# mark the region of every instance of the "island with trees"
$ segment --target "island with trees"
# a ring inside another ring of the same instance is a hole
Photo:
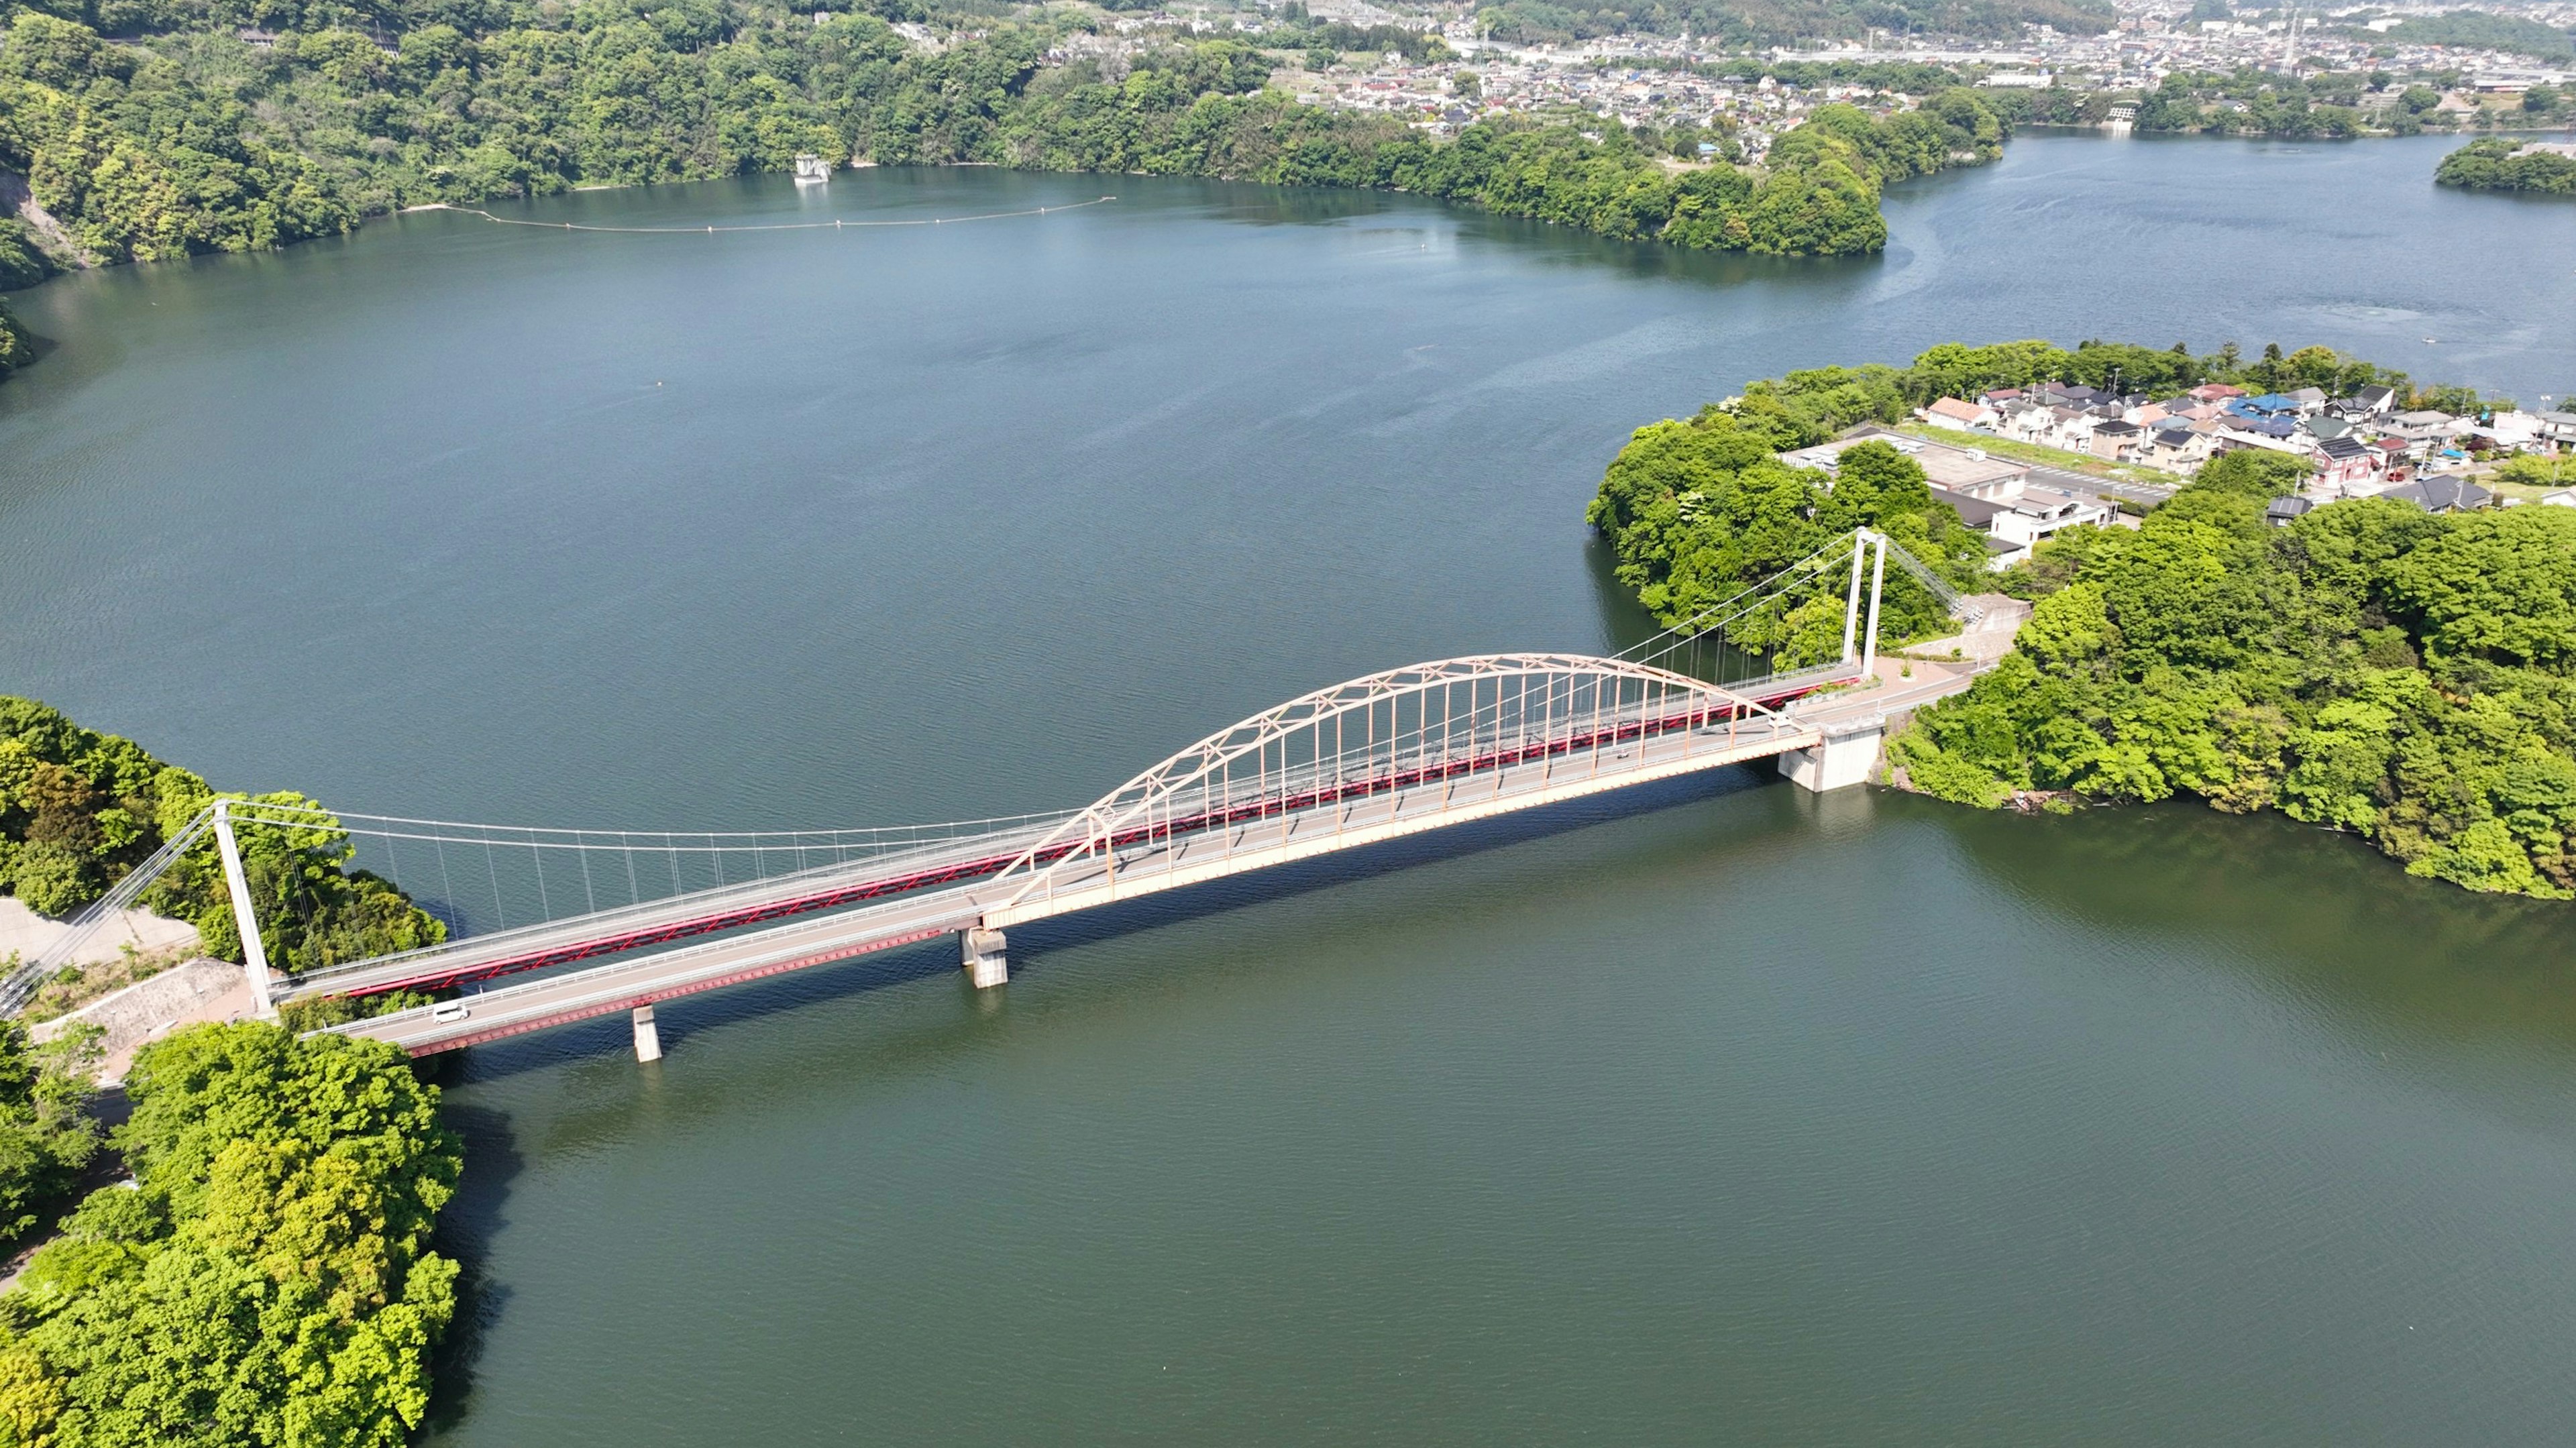
[[[1621,581],[1670,623],[1801,557],[1832,532],[1867,522],[1955,584],[2013,592],[2036,605],[2011,654],[1964,693],[1923,709],[1887,746],[1892,781],[1958,804],[2058,808],[2194,797],[2227,812],[2263,809],[2362,836],[2415,873],[2478,889],[2566,899],[2576,889],[2576,508],[2539,506],[2443,513],[2394,497],[2356,497],[2285,516],[2268,505],[2297,489],[2309,468],[2300,457],[2256,450],[2223,452],[2134,527],[2075,527],[2040,544],[2032,560],[1996,575],[1959,540],[1957,512],[1929,498],[1921,466],[1882,443],[1845,449],[1839,478],[1789,466],[1776,455],[1938,399],[2053,378],[2158,390],[2221,381],[2271,389],[2311,376],[2332,387],[2395,386],[2412,402],[2479,402],[2467,389],[2416,388],[2402,375],[2320,349],[2242,357],[2091,342],[2073,350],[2031,342],[1933,348],[1907,367],[1822,368],[1760,383],[1688,420],[1643,427],[1610,465],[1587,517],[1612,545]],[[1832,657],[1839,646],[1839,600],[1817,593],[1728,626],[1730,641],[1785,665]],[[1926,589],[1891,570],[1885,635],[1897,643],[1953,627]],[[2556,457],[2510,465],[2556,475]]]
[[[2474,141],[2446,156],[2436,171],[2436,183],[2473,190],[2537,192],[2558,195],[2576,195],[2576,146],[2522,141],[2508,138],[2487,138]]]

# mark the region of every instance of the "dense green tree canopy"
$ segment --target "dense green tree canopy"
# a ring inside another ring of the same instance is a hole
[[[89,1071],[94,1064],[91,1042],[97,1028],[76,1027],[43,1046],[32,1044],[23,1025],[0,1021],[0,1241],[16,1238],[36,1223],[43,1208],[70,1190],[96,1150],[99,1130],[83,1110],[90,1098]]]
[[[26,225],[14,217],[0,216],[0,292],[31,287],[47,278],[55,269],[51,260],[39,247]]]
[[[426,1416],[429,1348],[453,1315],[456,1264],[427,1249],[437,1211],[452,1197],[461,1163],[456,1141],[436,1122],[436,1097],[393,1046],[329,1035],[302,1041],[271,1025],[194,1026],[142,1051],[127,1082],[134,1116],[116,1135],[138,1179],[97,1192],[66,1220],[64,1235],[38,1252],[16,1289],[0,1298],[0,1444],[81,1448],[228,1448],[261,1443],[311,1448],[397,1448]]]
[[[1451,145],[1390,116],[1302,106],[1266,86],[1270,61],[1239,41],[1186,41],[1106,70],[1096,60],[1047,61],[1071,19],[995,27],[935,49],[910,45],[878,13],[762,11],[725,0],[595,0],[577,7],[263,5],[256,14],[178,1],[134,0],[132,8],[62,7],[72,18],[21,7],[0,38],[0,164],[26,172],[35,195],[96,256],[111,261],[260,248],[349,228],[360,216],[407,205],[786,169],[800,151],[901,165],[963,162],[1414,190],[1618,236],[1784,254],[1849,254],[1884,245],[1877,189],[1887,181],[1998,155],[2005,128],[1984,95],[1954,88],[1883,122],[1841,106],[1784,139],[1762,175],[1718,165],[1675,174],[1621,127],[1594,138],[1566,123],[1478,123]],[[1421,47],[1431,40],[1308,23],[1290,38]],[[235,39],[231,27],[253,19],[280,31],[265,47]],[[93,24],[145,31],[139,44],[109,44]]]
[[[1842,451],[1835,476],[1789,466],[1774,456],[1779,438],[1759,421],[1711,408],[1689,422],[1665,421],[1640,429],[1610,465],[1586,518],[1611,541],[1620,577],[1665,624],[1718,629],[1729,643],[1787,666],[1831,658],[1839,651],[1848,564],[1838,556],[1827,566],[1808,571],[1804,587],[1740,617],[1710,615],[1749,585],[1770,578],[1860,526],[1879,528],[1914,556],[1959,583],[1977,582],[1986,556],[1982,542],[1946,504],[1934,503],[1920,466],[1885,443],[1865,443]],[[1890,573],[1881,630],[1888,639],[1921,638],[1947,630],[1945,607],[1908,575]]]
[[[31,339],[4,304],[0,304],[0,377],[33,361],[35,355]]]
[[[2474,888],[2566,897],[2576,887],[2576,589],[2576,510],[2536,508],[2437,517],[2403,501],[2371,499],[2332,504],[2277,530],[2263,525],[2260,498],[2279,482],[2252,465],[2213,466],[2135,532],[2078,530],[2048,544],[2022,581],[2043,594],[2014,654],[1965,694],[1924,711],[1890,751],[1914,787],[1961,802],[1992,805],[2033,790],[2099,801],[2151,801],[2187,792],[2229,811],[2276,807],[2296,818],[2363,834],[2414,871]]]
[[[185,826],[216,795],[198,775],[158,760],[129,739],[84,728],[38,701],[0,696],[0,886],[41,912],[62,915],[86,905]],[[436,942],[445,929],[381,878],[347,869],[353,846],[325,814],[308,830],[246,825],[237,831],[270,963],[292,971]],[[231,905],[210,846],[202,843],[178,861],[144,898],[145,905],[196,925],[207,950],[230,960],[242,957]],[[314,802],[294,793],[256,796],[262,802],[310,809]]]
[[[1824,367],[1759,382],[1692,419],[1641,428],[1611,464],[1586,516],[1612,543],[1620,579],[1668,625],[1708,620],[1737,645],[1791,664],[1832,655],[1839,645],[1841,570],[1820,569],[1817,587],[1739,618],[1711,619],[1710,610],[1857,524],[1877,527],[1958,587],[2001,586],[2038,600],[2012,655],[1965,694],[1928,709],[1889,748],[1912,786],[1958,802],[1997,805],[2017,797],[2149,802],[2188,792],[2230,811],[2277,807],[2297,818],[2363,833],[2418,872],[2480,888],[2557,896],[2576,887],[2576,510],[2540,507],[2441,518],[2394,499],[2338,503],[2273,529],[2264,506],[2306,476],[2302,459],[2255,450],[2223,454],[2138,528],[2072,528],[2001,579],[1985,572],[1982,542],[1929,494],[1919,467],[1884,443],[1844,447],[1834,479],[1777,458],[1942,397],[2057,380],[2163,395],[2210,380],[2253,388],[2395,386],[2420,403],[2480,405],[2466,388],[2413,388],[2404,376],[2322,349],[2192,352],[2089,340],[2073,348],[2032,341],[1931,347],[1908,366]],[[1891,571],[1886,638],[1921,638],[1950,625],[1929,592]]]
[[[2525,150],[2523,142],[2505,137],[2476,140],[2447,156],[2436,170],[2437,183],[2469,189],[2529,191],[2561,195],[2576,194],[2576,158],[2547,152]]]

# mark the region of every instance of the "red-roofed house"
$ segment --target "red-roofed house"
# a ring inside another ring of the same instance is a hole
[[[1953,398],[1942,398],[1921,409],[1920,416],[1930,425],[1958,431],[1977,431],[1991,424],[1994,414],[1985,407]]]

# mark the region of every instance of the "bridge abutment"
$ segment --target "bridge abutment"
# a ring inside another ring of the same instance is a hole
[[[1802,788],[1820,793],[1866,782],[1877,761],[1887,725],[1884,718],[1875,716],[1824,727],[1822,741],[1811,747],[1782,753],[1776,758],[1780,773]]]
[[[645,1004],[634,1009],[632,1013],[635,1052],[639,1062],[651,1062],[660,1059],[662,1054],[653,1004]]]
[[[960,932],[961,964],[972,986],[981,989],[1005,984],[1008,979],[1007,956],[1007,938],[1003,931],[978,925]]]

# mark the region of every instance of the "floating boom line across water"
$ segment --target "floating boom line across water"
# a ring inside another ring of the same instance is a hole
[[[500,217],[482,209],[436,202],[406,210],[413,211],[448,211],[479,218],[498,225],[592,233],[675,235],[697,235],[722,233],[893,228],[951,225],[1056,214],[1111,203],[1119,199],[1113,195],[1079,203],[951,217],[846,220],[738,225],[676,226],[653,227],[611,226]]]

